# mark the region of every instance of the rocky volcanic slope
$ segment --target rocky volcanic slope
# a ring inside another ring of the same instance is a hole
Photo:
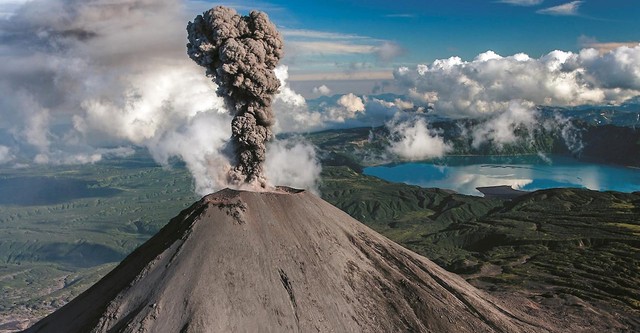
[[[236,191],[227,189],[206,197],[181,213],[157,234],[131,254],[115,269],[95,285],[65,306],[34,325],[27,332],[202,332],[286,332],[312,332],[541,332],[554,331],[549,324],[519,312],[512,306],[496,299],[475,288],[456,275],[445,271],[429,260],[403,248],[368,228],[333,206],[310,193],[283,189],[279,192],[261,193]]]
[[[389,182],[373,177],[366,176],[344,167],[326,167],[323,171],[323,181],[321,189],[324,199],[396,242],[428,258],[449,271],[460,274],[471,284],[499,298],[520,299],[527,312],[540,317],[553,317],[559,332],[640,332],[640,193],[601,192],[573,188],[543,190],[533,192],[510,201],[461,195],[438,189],[430,189]]]

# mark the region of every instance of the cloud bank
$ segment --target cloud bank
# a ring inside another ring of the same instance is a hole
[[[378,99],[365,96],[358,96],[352,93],[341,95],[332,96],[318,105],[310,106],[304,97],[294,91],[288,84],[288,68],[284,64],[276,68],[275,72],[281,84],[279,91],[273,103],[273,108],[276,114],[277,120],[275,127],[279,132],[308,132],[332,128],[338,128],[372,126],[380,126],[391,119],[396,112],[413,104],[399,99],[394,102],[386,102]]]
[[[511,100],[523,100],[539,105],[564,106],[573,106],[589,104],[618,104],[640,94],[640,44],[633,47],[622,46],[603,54],[594,49],[584,49],[577,53],[561,51],[553,51],[537,59],[522,53],[504,57],[490,51],[481,54],[471,61],[464,61],[458,57],[436,60],[431,64],[422,64],[413,69],[406,67],[399,67],[394,73],[396,80],[407,89],[408,93],[416,103],[433,107],[438,114],[454,117],[481,117],[492,113],[506,111]]]

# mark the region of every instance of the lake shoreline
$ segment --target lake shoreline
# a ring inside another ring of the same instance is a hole
[[[609,190],[630,193],[640,190],[640,168],[586,161],[559,154],[540,156],[536,154],[524,155],[449,155],[441,158],[422,161],[396,162],[363,168],[363,174],[377,177],[394,182],[400,182],[423,187],[449,189],[462,194],[478,196],[482,195],[476,187],[510,186],[515,190],[532,191],[553,188],[584,188],[601,191]]]

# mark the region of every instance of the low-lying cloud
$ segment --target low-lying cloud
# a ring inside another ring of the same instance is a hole
[[[430,128],[424,118],[403,119],[400,113],[393,120],[389,121],[386,125],[390,132],[391,142],[389,147],[389,151],[401,158],[407,160],[422,160],[441,157],[452,149],[450,145],[444,142],[443,138],[434,130]]]

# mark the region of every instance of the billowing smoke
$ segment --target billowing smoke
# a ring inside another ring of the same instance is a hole
[[[187,27],[189,43],[187,47],[190,58],[207,69],[206,74],[212,78],[218,86],[217,94],[224,98],[226,106],[233,116],[231,149],[234,153],[234,161],[235,165],[229,174],[231,182],[239,184],[248,183],[266,187],[267,183],[262,167],[266,157],[266,144],[273,136],[271,126],[276,122],[271,107],[273,96],[277,93],[280,83],[274,72],[275,67],[283,54],[283,41],[280,34],[264,12],[252,11],[249,16],[240,16],[234,9],[218,6],[196,17]]]
[[[185,12],[184,2],[173,0],[33,0],[24,2],[8,19],[0,19],[0,147],[0,164],[27,166],[34,163],[65,164],[95,163],[107,158],[127,156],[134,153],[134,147],[146,147],[158,163],[168,166],[177,158],[185,162],[194,179],[197,194],[206,194],[228,186],[228,172],[232,167],[224,150],[231,134],[229,113],[222,98],[210,93],[218,87],[202,73],[202,68],[185,56],[185,23],[193,15]],[[307,156],[292,154],[285,157],[292,166],[308,161]],[[284,124],[297,114],[292,112],[277,115]],[[274,151],[267,159],[284,158]],[[312,172],[307,175],[291,179],[310,179]],[[302,184],[288,183],[293,186],[304,187],[309,181]],[[283,149],[295,147],[287,145]]]
[[[365,114],[365,105],[362,99],[352,93],[350,93],[340,97],[337,101],[337,105],[334,107],[329,107],[325,112],[329,113],[329,118],[336,122],[343,123],[347,120],[355,118],[360,114]]]
[[[300,138],[292,138],[288,140],[277,140],[273,141],[268,144],[268,157],[265,164],[265,172],[269,181],[274,184],[306,188],[318,194],[317,181],[320,177],[321,168],[316,156],[315,148]]]

